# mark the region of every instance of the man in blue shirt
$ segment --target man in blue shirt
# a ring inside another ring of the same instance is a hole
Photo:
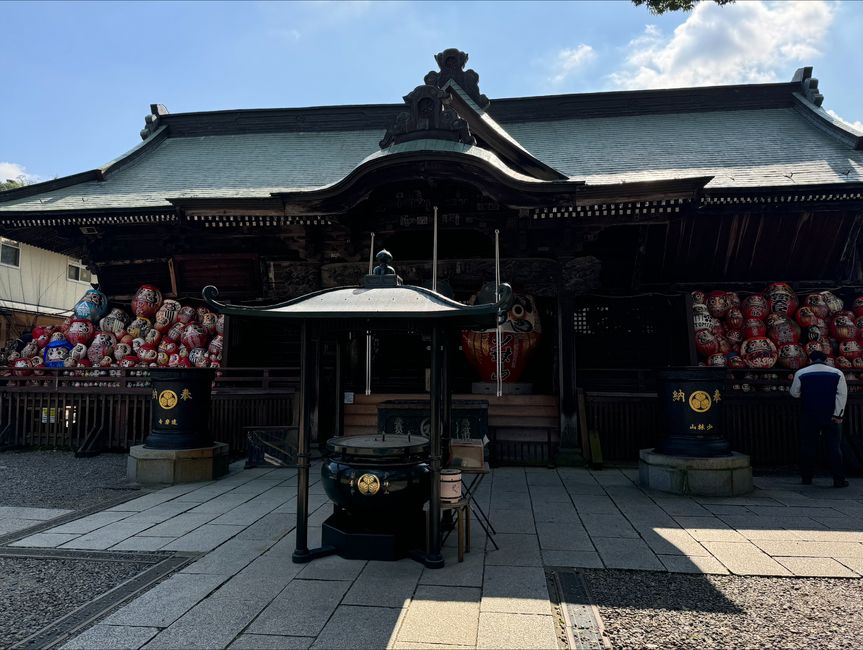
[[[823,433],[827,444],[834,488],[847,487],[849,484],[844,475],[841,447],[841,426],[847,399],[847,385],[843,372],[826,364],[826,355],[817,351],[810,354],[811,365],[796,371],[789,394],[802,400],[802,415],[800,432],[802,484],[811,484],[814,476],[818,447],[818,436]]]

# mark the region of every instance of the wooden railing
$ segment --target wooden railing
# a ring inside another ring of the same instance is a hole
[[[798,448],[799,404],[787,392],[791,385],[792,373],[773,369],[769,370],[736,369],[727,371],[723,419],[723,432],[734,450],[749,454],[756,465],[789,465],[798,463]],[[610,390],[594,391],[587,389],[584,393],[587,429],[598,432],[604,459],[614,461],[635,461],[641,448],[654,447],[662,433],[661,407],[655,391]],[[863,465],[863,444],[863,382],[854,371],[846,374],[849,392],[844,429],[847,463],[853,466]],[[615,371],[599,386],[606,386],[615,381],[625,387],[624,371]],[[637,381],[644,381],[643,371],[639,371]]]
[[[45,369],[27,377],[11,376],[0,378],[0,448],[12,446],[36,446],[52,448],[71,448],[80,453],[91,453],[103,450],[123,451],[142,442],[150,430],[150,403],[149,370],[136,368],[112,369]],[[232,453],[241,454],[246,450],[243,426],[291,425],[295,422],[297,374],[295,369],[251,368],[220,369],[213,386],[210,431],[213,440],[229,444]]]

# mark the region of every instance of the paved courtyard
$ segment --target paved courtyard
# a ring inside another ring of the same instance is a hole
[[[748,496],[733,498],[686,498],[642,491],[636,484],[637,470],[497,468],[484,483],[478,497],[497,529],[498,551],[486,542],[478,525],[474,525],[473,550],[458,564],[452,537],[446,545],[447,567],[433,572],[409,560],[393,563],[351,561],[332,556],[302,566],[291,563],[296,506],[296,472],[282,469],[243,470],[236,464],[229,476],[215,482],[172,486],[15,541],[10,546],[111,551],[168,551],[196,554],[193,562],[67,643],[66,648],[214,648],[459,647],[464,648],[557,647],[557,619],[550,603],[544,567],[572,567],[751,576],[806,576],[858,578],[863,574],[863,482],[854,481],[849,489],[835,490],[824,485],[801,486],[791,477],[756,477],[757,490]],[[310,543],[319,543],[321,524],[331,509],[313,470]],[[0,510],[0,520],[28,521],[48,518],[49,511]]]

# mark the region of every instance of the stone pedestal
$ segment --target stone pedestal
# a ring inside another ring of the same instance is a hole
[[[142,445],[131,447],[127,461],[127,480],[141,484],[171,484],[213,480],[227,473],[229,462],[229,445],[222,443],[215,443],[210,446],[191,449],[170,450],[160,449],[150,449]]]
[[[734,452],[729,456],[706,458],[675,456],[657,453],[652,449],[640,449],[639,478],[641,486],[669,493],[699,496],[735,496],[745,494],[753,490],[750,456]]]

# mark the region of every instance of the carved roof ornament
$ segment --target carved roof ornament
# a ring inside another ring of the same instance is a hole
[[[145,118],[145,126],[140,132],[140,136],[142,140],[146,140],[157,131],[160,125],[159,122],[159,116],[167,114],[169,112],[165,106],[161,104],[151,104],[150,107],[151,112]]]
[[[439,66],[440,72],[431,71],[423,78],[426,84],[441,88],[451,79],[457,83],[483,110],[488,107],[490,101],[485,95],[480,93],[478,84],[480,76],[472,69],[465,70],[464,68],[469,58],[468,54],[455,48],[449,48],[435,55],[435,59]]]
[[[451,99],[448,93],[432,85],[420,85],[403,98],[409,110],[400,113],[379,144],[382,150],[393,144],[419,139],[444,139],[474,145],[476,141],[467,124],[450,105]]]
[[[796,70],[792,82],[799,82],[801,87],[800,92],[805,98],[808,101],[815,105],[820,107],[823,103],[824,97],[818,90],[818,79],[811,76],[813,69],[810,65]]]

